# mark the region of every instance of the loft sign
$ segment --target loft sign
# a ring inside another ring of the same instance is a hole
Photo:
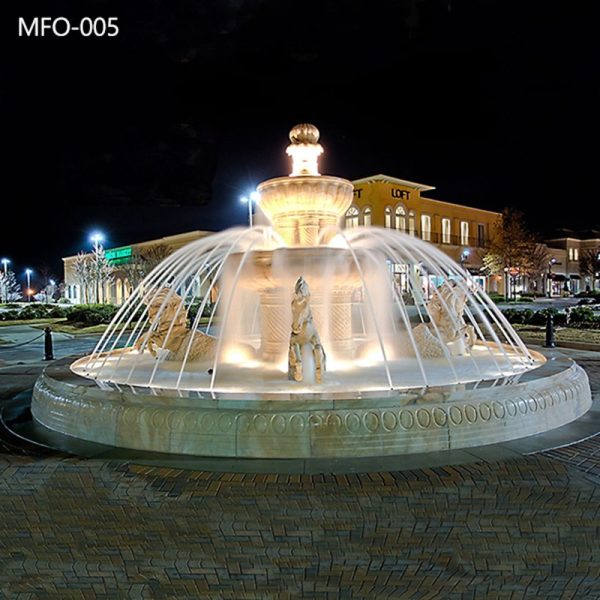
[[[392,198],[408,200],[410,197],[410,191],[404,190],[402,190],[398,188],[392,188],[391,190],[391,194]]]

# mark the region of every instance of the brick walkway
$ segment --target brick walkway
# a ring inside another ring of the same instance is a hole
[[[56,599],[171,598],[416,598],[469,599],[491,598],[600,599],[600,435],[576,445],[504,462],[366,475],[245,475],[162,469],[107,461],[0,454],[0,598]],[[590,360],[587,365],[597,394],[600,381],[600,361]]]
[[[180,598],[193,597],[232,598],[386,598],[522,598],[600,598],[600,487],[564,463],[537,456],[507,462],[384,474],[331,476],[215,474],[70,459],[3,458],[0,470],[0,591],[5,598]]]

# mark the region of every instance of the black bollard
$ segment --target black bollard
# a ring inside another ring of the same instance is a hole
[[[43,330],[45,331],[44,342],[44,347],[45,355],[44,360],[48,361],[50,360],[54,360],[53,351],[53,343],[51,331],[51,327],[47,327]]]
[[[551,348],[557,347],[556,346],[554,328],[553,316],[551,312],[548,312],[547,314],[545,334],[545,342],[544,347]]]

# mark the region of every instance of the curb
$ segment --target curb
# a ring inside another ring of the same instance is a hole
[[[596,344],[581,342],[568,342],[556,341],[556,348],[564,347],[563,348],[579,350],[600,352],[600,344]],[[521,337],[522,341],[528,346],[530,345],[543,347],[543,339],[536,339]]]

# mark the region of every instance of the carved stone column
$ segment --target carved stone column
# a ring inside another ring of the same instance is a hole
[[[313,287],[311,295],[311,306],[315,325],[320,335],[326,353],[342,358],[352,358],[354,351],[352,329],[351,299],[352,293],[352,288],[334,288],[329,295],[329,309],[327,313],[322,290],[318,287]],[[261,336],[261,352],[263,361],[275,363],[284,359],[287,354],[291,324],[291,296],[289,292],[281,288],[273,288],[260,292]]]

